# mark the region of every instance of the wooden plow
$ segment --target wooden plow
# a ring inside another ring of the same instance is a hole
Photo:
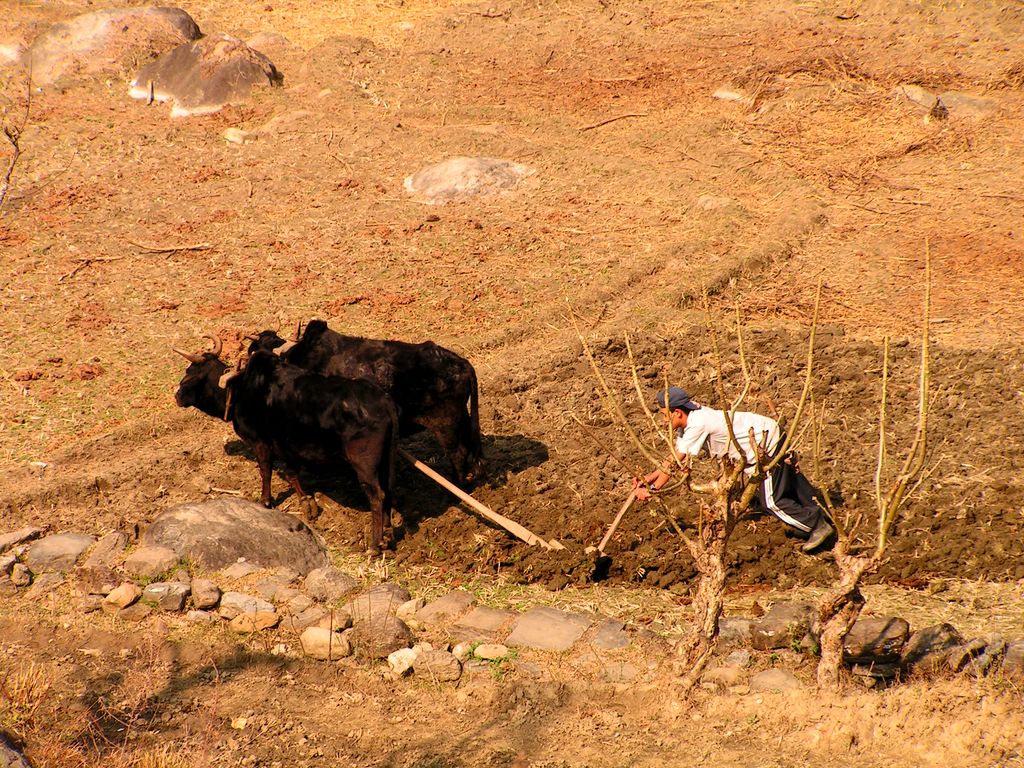
[[[431,479],[454,494],[484,517],[500,526],[518,538],[530,545],[539,545],[549,550],[563,550],[564,546],[555,539],[548,541],[535,534],[516,522],[495,512],[449,481],[441,475],[400,447],[397,451],[417,469]]]

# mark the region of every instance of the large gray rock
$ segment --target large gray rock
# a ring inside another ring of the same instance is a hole
[[[30,70],[34,84],[41,86],[51,85],[63,76],[117,72],[133,62],[154,57],[185,42],[198,39],[201,33],[195,22],[183,9],[167,7],[111,8],[81,15],[52,26],[36,38],[24,57]]]
[[[328,566],[310,571],[305,579],[304,587],[311,598],[325,602],[331,603],[356,590],[359,584],[354,577],[332,566]]]
[[[522,180],[536,172],[529,167],[506,160],[483,157],[466,157],[458,156],[423,168],[404,179],[404,188],[416,201],[431,204],[442,204],[478,196],[514,190]]]
[[[171,117],[181,117],[214,113],[230,104],[244,103],[249,99],[252,88],[258,85],[268,86],[281,85],[283,77],[267,57],[251,48],[242,40],[223,34],[217,34],[180,45],[139,70],[130,87],[130,94],[133,98],[173,103]]]
[[[404,587],[391,583],[381,583],[366,590],[357,595],[344,605],[343,609],[351,616],[354,623],[372,621],[385,616],[396,614],[399,607],[411,598],[410,593]]]
[[[124,560],[124,570],[131,575],[144,578],[154,578],[167,573],[178,564],[179,556],[177,552],[169,547],[161,545],[143,546],[135,550]]]
[[[142,543],[170,547],[180,556],[191,560],[210,570],[221,569],[243,558],[264,568],[287,566],[302,574],[329,564],[326,552],[315,535],[302,521],[281,511],[267,509],[254,502],[235,498],[222,498],[206,502],[176,506],[159,515],[141,537]]]
[[[944,623],[917,630],[911,635],[901,651],[900,666],[904,671],[925,674],[933,673],[945,668],[945,663],[951,651],[963,644],[963,639],[957,630],[950,624]]]
[[[812,628],[817,616],[817,611],[810,605],[799,603],[776,603],[762,619],[751,626],[751,646],[758,650],[768,650],[795,647]]]
[[[412,632],[404,622],[392,615],[383,615],[356,625],[348,635],[355,651],[359,656],[370,659],[385,659],[394,651],[412,646],[413,637]]]
[[[430,627],[447,622],[465,613],[467,609],[476,604],[476,599],[473,594],[465,590],[454,590],[426,605],[417,612],[415,616],[416,621],[423,626]]]
[[[592,624],[592,620],[581,614],[571,613],[548,607],[537,607],[526,612],[518,620],[505,642],[508,647],[526,647],[542,650],[563,651],[570,648]]]
[[[907,640],[909,633],[909,624],[905,619],[894,617],[865,617],[856,621],[844,640],[844,655],[847,662],[860,664],[871,663],[890,663],[898,661],[901,650]]]
[[[73,568],[78,559],[95,541],[94,537],[78,533],[62,533],[48,536],[32,544],[27,553],[26,562],[33,572],[40,573],[52,571],[67,571]]]

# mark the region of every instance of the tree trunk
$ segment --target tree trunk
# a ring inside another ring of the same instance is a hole
[[[684,692],[691,690],[700,679],[717,645],[719,630],[719,620],[723,610],[726,573],[725,554],[729,537],[734,527],[729,510],[721,511],[713,508],[703,521],[697,540],[687,539],[687,544],[699,574],[698,587],[693,603],[696,632],[694,637],[680,643],[675,650],[680,659],[681,677],[680,683]]]
[[[839,688],[839,676],[842,665],[844,639],[861,613],[865,600],[859,588],[862,575],[874,564],[872,559],[848,555],[846,551],[847,543],[841,539],[836,545],[834,553],[840,576],[839,583],[835,588],[824,595],[819,605],[819,620],[821,628],[820,645],[821,654],[817,669],[817,682],[820,687],[835,690]]]

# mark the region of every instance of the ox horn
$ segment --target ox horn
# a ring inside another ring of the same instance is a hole
[[[302,327],[303,323],[300,319],[297,324],[294,342],[297,343],[301,340]]]
[[[173,346],[171,350],[180,355],[190,362],[193,363],[198,363],[203,361],[203,356],[199,354],[186,352]]]
[[[220,353],[221,353],[223,344],[219,337],[208,334],[204,334],[204,338],[209,339],[212,343],[212,349],[210,350],[214,355],[219,357]]]

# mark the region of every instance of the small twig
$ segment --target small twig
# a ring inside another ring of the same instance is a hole
[[[580,132],[591,130],[619,120],[638,117],[644,117],[648,116],[648,113],[628,113],[621,115],[615,116],[596,123],[579,128]]]
[[[201,243],[185,245],[167,246],[152,246],[134,241],[128,238],[123,238],[126,242],[145,251],[153,253],[170,253],[182,251],[208,250],[215,246],[210,243]]]
[[[66,280],[74,276],[83,269],[95,262],[106,262],[119,260],[124,258],[124,256],[116,256],[112,257],[81,257],[73,259],[77,264],[73,269],[59,278],[57,282],[62,283]]]
[[[239,497],[243,496],[243,492],[238,490],[231,489],[227,489],[216,487],[211,487],[211,492],[221,493]]]

